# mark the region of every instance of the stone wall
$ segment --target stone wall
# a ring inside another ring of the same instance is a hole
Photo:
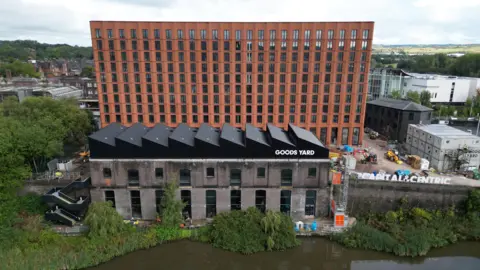
[[[351,180],[350,183],[348,197],[348,210],[349,215],[356,216],[370,212],[385,212],[396,209],[399,205],[402,198],[406,198],[407,205],[411,207],[419,207],[429,209],[445,209],[452,206],[461,207],[472,187],[448,185],[442,185],[395,182],[364,180]]]

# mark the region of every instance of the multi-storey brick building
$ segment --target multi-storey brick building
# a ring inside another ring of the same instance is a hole
[[[240,128],[248,123],[264,128],[268,122],[285,128],[289,122],[312,131],[326,144],[361,144],[363,128],[373,31],[374,22],[275,22],[247,23],[205,22],[131,22],[91,21],[91,29],[100,104],[102,127],[114,121],[128,126],[139,121],[150,127],[159,121],[173,127],[183,123],[198,127],[203,122],[219,128],[224,122]]]
[[[329,152],[311,132],[292,125],[286,131],[269,124],[266,131],[247,124],[244,130],[225,124],[220,130],[203,123],[198,129],[182,124],[175,128],[170,128],[160,123],[149,129],[138,122],[128,128],[117,123],[113,123],[89,136],[91,181],[91,196],[93,201],[111,201],[119,213],[126,218],[154,219],[160,210],[159,206],[165,185],[175,179],[179,185],[177,197],[187,203],[183,213],[194,219],[204,219],[220,212],[257,206],[260,210],[273,209],[288,213],[295,219],[303,219],[307,216],[324,216],[328,213],[330,189],[328,185],[330,165]]]

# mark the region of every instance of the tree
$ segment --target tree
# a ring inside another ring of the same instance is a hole
[[[167,227],[178,227],[184,221],[182,211],[186,204],[181,201],[176,199],[177,181],[174,180],[167,184],[165,188],[163,196],[161,202],[161,212],[162,224]]]
[[[85,218],[85,224],[89,226],[89,230],[88,237],[105,237],[117,235],[127,230],[127,225],[123,222],[123,218],[112,206],[112,202],[95,202],[90,205],[88,209],[87,214]]]
[[[424,106],[431,108],[431,104],[430,99],[431,101],[431,95],[429,91],[425,90],[421,92],[420,95],[419,99],[421,104]]]
[[[399,90],[393,90],[391,93],[391,98],[396,99],[400,99],[402,98],[401,91]]]
[[[412,101],[416,103],[419,103],[420,105],[420,96],[418,92],[414,91],[409,91],[406,96],[408,100]]]
[[[35,68],[32,64],[23,62],[18,60],[16,60],[10,63],[0,63],[0,75],[5,77],[7,73],[7,71],[10,71],[12,76],[26,76],[30,77],[39,78],[40,74],[36,72]]]
[[[89,78],[94,76],[94,68],[90,66],[88,66],[83,68],[81,73],[80,75],[84,77],[89,77]]]

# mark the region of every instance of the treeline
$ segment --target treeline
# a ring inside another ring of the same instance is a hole
[[[452,57],[449,57],[445,54],[409,56],[405,54],[399,55],[373,55],[372,58],[376,64],[375,67],[385,67],[389,66],[401,69],[412,72],[425,73],[431,73],[449,75],[473,77],[480,77],[480,54],[467,54],[461,57],[456,58]]]
[[[12,62],[16,60],[26,61],[30,59],[40,60],[51,59],[93,59],[92,52],[92,48],[90,47],[73,46],[65,44],[50,44],[40,43],[36,41],[28,40],[17,40],[15,41],[0,41],[0,62]]]

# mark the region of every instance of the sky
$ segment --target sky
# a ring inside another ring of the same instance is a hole
[[[375,21],[374,44],[463,44],[480,43],[480,0],[0,0],[0,40],[30,39],[48,43],[64,43],[74,45],[91,46],[89,21],[94,20],[163,21]]]

